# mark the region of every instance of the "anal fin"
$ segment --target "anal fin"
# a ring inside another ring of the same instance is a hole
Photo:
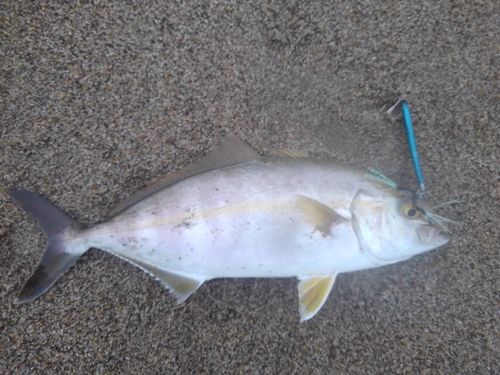
[[[153,266],[135,259],[131,259],[120,255],[120,257],[142,269],[162,282],[169,290],[172,293],[176,296],[178,305],[184,301],[201,286],[204,281],[197,279],[188,277],[171,272],[159,269]]]
[[[300,306],[299,304],[300,321],[302,322],[312,318],[321,308],[324,304],[330,292],[336,278],[336,274],[326,276],[320,276],[299,278],[300,282],[298,285],[299,300]]]

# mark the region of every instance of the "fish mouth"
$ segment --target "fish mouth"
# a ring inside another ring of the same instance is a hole
[[[429,225],[425,225],[420,227],[418,231],[419,237],[423,243],[427,245],[431,245],[440,246],[446,244],[450,239],[450,235],[439,228]]]

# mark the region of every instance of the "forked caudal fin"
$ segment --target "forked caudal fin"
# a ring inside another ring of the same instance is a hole
[[[25,303],[39,296],[49,289],[69,267],[73,265],[80,256],[89,249],[85,246],[67,246],[67,234],[71,231],[75,231],[82,227],[79,223],[61,210],[43,198],[25,190],[11,190],[9,193],[18,205],[26,211],[38,224],[47,237],[48,242],[38,266],[28,279],[22,289],[15,302],[17,304]]]

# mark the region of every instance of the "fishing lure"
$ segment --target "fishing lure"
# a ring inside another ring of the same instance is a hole
[[[425,188],[424,180],[422,175],[415,138],[413,130],[413,125],[409,108],[405,100],[399,99],[395,104],[385,112],[389,114],[393,112],[397,106],[401,103],[403,116],[407,133],[408,141],[417,178],[420,187],[420,191],[416,194],[423,198],[427,197],[427,192]],[[385,105],[384,105],[381,110],[385,110]]]
[[[425,188],[425,184],[421,170],[413,127],[410,110],[406,101],[399,99],[392,107],[387,110],[388,114],[392,113],[397,106],[401,103],[404,122],[407,133],[408,141],[415,171],[420,189],[417,193],[410,189],[397,184],[391,180],[381,172],[370,168],[371,173],[366,175],[393,188],[410,191],[413,196],[413,202],[417,210],[421,212],[429,222],[439,226],[445,233],[450,233],[449,229],[442,224],[446,222],[454,224],[459,224],[459,223],[434,213],[432,212],[446,205],[460,203],[459,200],[448,201],[432,207],[426,211],[422,208],[418,207],[416,204],[418,198],[427,198],[428,194]],[[386,107],[384,106],[382,110]]]
[[[415,138],[413,130],[413,126],[410,111],[406,101],[402,101],[402,111],[408,138],[410,149],[417,178],[420,187],[419,196],[425,197],[427,194],[425,187],[424,181],[421,170]]]

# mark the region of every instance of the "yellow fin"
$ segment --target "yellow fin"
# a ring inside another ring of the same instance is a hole
[[[234,165],[260,159],[259,154],[232,133],[228,133],[224,138],[218,147],[193,164],[160,179],[145,187],[117,205],[109,213],[108,218],[115,216],[142,200],[155,193],[176,183],[199,174]]]
[[[325,236],[331,236],[331,228],[347,220],[332,209],[325,205],[313,199],[303,196],[297,196],[296,201],[296,206],[300,211],[302,220],[321,232]]]
[[[281,149],[277,151],[279,155],[286,157],[303,158],[307,158],[308,156],[301,152],[296,150],[290,149],[284,148],[286,149]]]
[[[117,255],[121,258],[131,263],[145,271],[159,280],[169,289],[169,291],[175,295],[177,299],[177,303],[179,304],[186,300],[191,294],[199,288],[204,281],[205,280],[199,280],[180,275],[174,273],[159,269],[146,263],[121,255]]]
[[[330,292],[336,278],[336,274],[328,276],[319,276],[315,277],[299,278],[300,282],[298,285],[298,290],[300,303],[299,307],[300,319],[301,322],[305,321],[313,317],[321,308],[325,302]]]

